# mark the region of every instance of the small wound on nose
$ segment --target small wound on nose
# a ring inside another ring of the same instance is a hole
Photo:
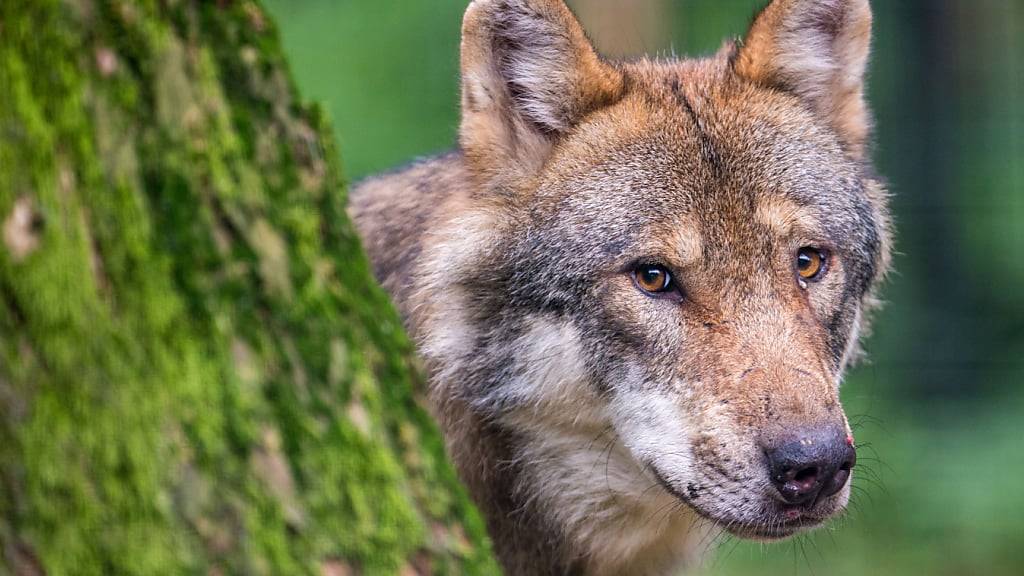
[[[854,442],[855,442],[854,438],[852,435],[848,435],[846,439],[846,442],[848,446],[854,446]]]

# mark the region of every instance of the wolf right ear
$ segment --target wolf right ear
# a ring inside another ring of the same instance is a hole
[[[541,167],[557,138],[569,131],[585,115],[620,98],[623,90],[623,76],[618,70],[600,59],[575,18],[562,0],[475,0],[468,6],[463,25],[461,66],[462,82],[462,122],[460,130],[461,145],[471,164],[491,180],[529,176]]]
[[[835,130],[846,149],[855,157],[862,157],[870,125],[870,118],[864,99],[864,80],[871,40],[872,14],[868,0],[773,0],[756,18],[734,61],[734,69],[739,76],[754,82],[790,92],[798,96]]]

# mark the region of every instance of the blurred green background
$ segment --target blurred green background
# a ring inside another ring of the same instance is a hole
[[[719,541],[704,570],[713,575],[765,574],[1024,575],[1024,311],[1024,3],[1019,0],[875,0],[876,37],[869,91],[877,122],[875,157],[879,171],[890,181],[898,232],[896,270],[884,294],[887,303],[867,344],[870,360],[852,371],[843,395],[862,448],[851,512],[831,528],[791,543],[769,545]],[[466,0],[267,0],[276,17],[303,95],[324,103],[334,119],[348,175],[352,180],[453,146],[458,120],[457,68],[460,19]],[[760,0],[577,0],[572,3],[594,39],[607,55],[630,57],[642,53],[699,55],[715,51],[723,39],[743,34]]]

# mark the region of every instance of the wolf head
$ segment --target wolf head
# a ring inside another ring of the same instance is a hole
[[[866,153],[870,122],[863,94],[871,25],[868,0],[776,0],[763,10],[742,42],[727,44],[714,58],[610,64],[596,54],[573,15],[560,0],[477,0],[470,5],[463,27],[461,145],[474,191],[428,248],[423,284],[435,297],[421,309],[420,345],[435,374],[438,403],[460,403],[508,436],[511,459],[523,472],[512,488],[552,514],[562,531],[583,545],[599,546],[593,523],[638,521],[672,500],[740,536],[777,539],[820,523],[845,508],[855,453],[850,429],[839,401],[839,381],[857,346],[874,290],[888,264],[889,238],[884,189],[869,170]]]

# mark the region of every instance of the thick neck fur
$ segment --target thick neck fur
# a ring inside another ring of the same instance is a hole
[[[441,405],[441,419],[447,431],[449,451],[485,515],[494,546],[508,574],[523,575],[575,574],[600,575],[626,574],[653,575],[670,573],[674,569],[696,565],[721,531],[700,518],[675,497],[662,489],[632,458],[609,429],[579,429],[561,434],[491,423],[464,401],[454,400]]]

